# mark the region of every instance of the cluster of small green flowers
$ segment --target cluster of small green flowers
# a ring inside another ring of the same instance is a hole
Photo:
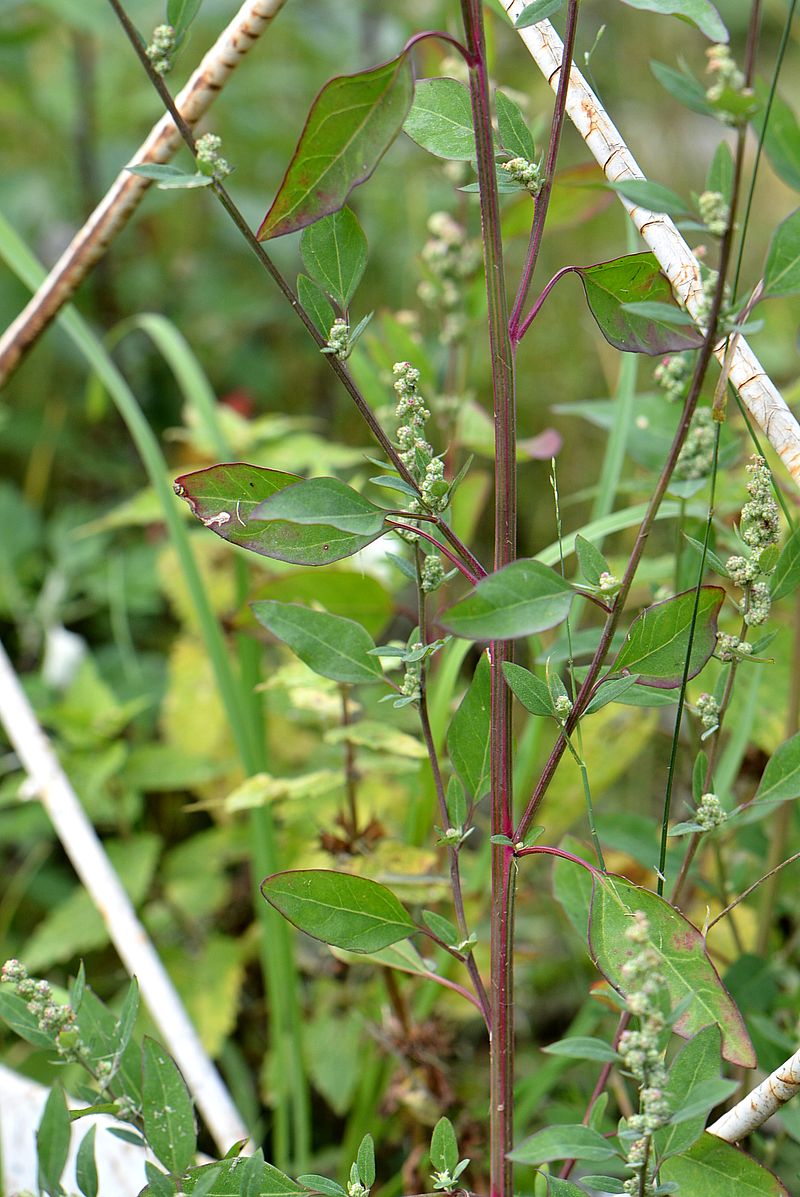
[[[421,486],[421,496],[426,506],[432,511],[442,511],[447,507],[449,492],[449,486],[444,477],[444,461],[439,457],[435,457],[427,464]]]
[[[736,65],[731,55],[730,47],[724,43],[714,45],[707,49],[706,56],[708,60],[707,73],[715,77],[714,81],[708,88],[706,92],[706,98],[711,104],[720,100],[726,90],[739,91],[744,87],[745,77]]]
[[[518,157],[501,164],[501,169],[507,172],[512,179],[523,186],[534,196],[538,195],[541,190],[544,180],[541,161],[531,162],[524,158]]]
[[[705,831],[711,830],[725,822],[727,818],[727,814],[716,795],[712,793],[707,793],[701,796],[695,815],[695,822],[701,826]]]
[[[704,478],[712,470],[715,438],[714,422],[711,409],[706,407],[697,409],[692,419],[691,425],[674,470],[674,477],[679,480],[690,480]]]
[[[340,360],[345,360],[350,354],[350,328],[348,322],[342,318],[337,317],[330,328],[327,342],[322,352],[326,353]]]
[[[222,142],[218,134],[206,133],[197,139],[195,146],[197,165],[202,174],[209,175],[218,180],[225,177],[231,173],[232,167],[220,153]]]
[[[23,964],[15,959],[8,959],[0,971],[0,981],[13,985],[17,995],[27,1002],[27,1011],[35,1017],[39,1028],[42,1032],[55,1035],[57,1049],[67,1059],[74,1060],[78,1058],[81,1042],[77,1035],[62,1037],[62,1032],[73,1031],[76,1015],[71,1006],[58,1004],[54,999],[51,987],[47,981],[31,978]]]
[[[411,662],[406,665],[403,681],[401,685],[401,692],[403,697],[417,701],[421,695],[421,666],[419,662]]]
[[[665,392],[665,396],[669,402],[675,402],[684,398],[691,373],[691,356],[688,352],[676,353],[664,358],[654,370],[654,379]]]
[[[617,591],[620,585],[620,580],[614,575],[606,570],[600,573],[598,581],[598,589],[603,594],[612,594]]]
[[[779,537],[779,511],[772,492],[771,475],[763,457],[754,455],[746,469],[752,476],[746,487],[752,499],[742,508],[743,539],[748,546],[755,550],[761,550],[769,545],[776,543]]]
[[[744,622],[750,627],[760,625],[766,622],[770,614],[772,599],[769,587],[765,582],[756,582],[750,588],[746,603],[746,608],[743,613]]]
[[[724,633],[718,631],[716,653],[722,661],[731,661],[749,656],[753,650],[752,646],[749,642],[741,640],[738,636]]]
[[[429,276],[418,285],[418,296],[426,306],[443,314],[441,340],[446,346],[462,341],[467,332],[468,322],[463,310],[465,284],[471,280],[481,264],[481,251],[479,242],[467,238],[465,228],[445,212],[435,212],[428,220],[429,239],[423,248],[421,256]]]
[[[628,992],[626,1002],[629,1011],[639,1019],[639,1030],[626,1030],[620,1037],[618,1050],[624,1066],[638,1083],[640,1092],[640,1111],[626,1120],[626,1134],[637,1136],[628,1148],[627,1165],[635,1175],[624,1182],[624,1193],[648,1196],[656,1192],[651,1178],[641,1176],[650,1156],[649,1141],[654,1133],[669,1120],[670,1111],[664,1095],[667,1078],[660,1042],[666,1023],[660,1000],[665,983],[658,955],[649,943],[649,924],[645,915],[638,910],[624,935],[632,946],[632,954],[621,969]]]
[[[439,556],[435,552],[425,556],[422,564],[421,579],[422,592],[429,593],[436,591],[445,579],[445,572],[444,567]]]
[[[704,271],[701,284],[701,294],[698,300],[695,315],[698,322],[703,325],[710,317],[718,283],[718,271]],[[719,315],[724,318],[726,306],[730,297],[730,288],[726,283],[723,292],[723,301]]]
[[[145,52],[155,72],[162,76],[167,74],[173,66],[176,44],[175,31],[174,27],[168,24],[161,24],[154,28],[151,41],[146,48]]]
[[[744,588],[756,579],[760,572],[759,564],[757,558],[747,558],[737,555],[733,555],[726,561],[726,569],[733,583],[738,586]]]
[[[561,694],[554,700],[554,710],[559,719],[563,721],[568,717],[573,707],[573,703],[567,695]]]
[[[719,723],[720,705],[717,699],[712,695],[708,693],[702,693],[697,700],[695,707],[695,711],[700,717],[702,726],[709,732],[717,729]]]
[[[407,362],[397,362],[393,368],[395,379],[394,388],[398,396],[396,411],[397,418],[401,421],[396,433],[400,457],[419,484],[422,503],[428,510],[439,512],[446,508],[449,497],[449,487],[444,478],[444,464],[441,458],[434,457],[432,447],[425,437],[425,423],[430,417],[430,413],[418,391],[419,371]],[[409,506],[410,511],[421,510],[413,501]]]
[[[716,236],[723,236],[727,230],[730,217],[730,208],[722,193],[715,191],[704,191],[698,198],[698,208],[701,219],[710,233]]]

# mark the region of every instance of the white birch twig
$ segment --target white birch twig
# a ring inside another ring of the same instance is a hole
[[[783,461],[795,482],[800,486],[800,426],[743,337],[740,337],[731,361],[730,379],[745,406]],[[567,114],[609,180],[643,179],[644,175],[627,146],[578,68],[573,63],[566,105]],[[650,212],[617,195],[690,314],[698,320],[698,302],[702,295],[699,263],[669,216]],[[563,44],[550,22],[546,20],[517,32],[551,87],[555,92],[562,60]],[[525,8],[525,0],[501,0],[513,22]],[[721,342],[714,352],[721,363],[725,354],[725,343]]]
[[[800,1051],[798,1051],[749,1094],[708,1128],[708,1132],[730,1143],[738,1143],[763,1124],[787,1102],[800,1091]]]
[[[55,754],[51,744],[39,724],[1,643],[0,648],[0,720],[77,874],[102,917],[119,956],[131,976],[137,978],[143,998],[169,1050],[180,1069],[199,1110],[221,1153],[227,1151],[235,1141],[248,1138],[247,1130],[229,1094],[207,1054],[170,979]]]
[[[23,310],[0,338],[0,386],[5,382],[23,356],[71,297],[91,269],[103,256],[113,240],[126,224],[153,182],[124,169],[120,174]],[[241,60],[285,4],[286,0],[245,0],[237,14],[215,42],[176,99],[177,108],[190,128],[194,128],[226,84]],[[169,114],[165,114],[153,128],[128,165],[168,163],[183,142]]]

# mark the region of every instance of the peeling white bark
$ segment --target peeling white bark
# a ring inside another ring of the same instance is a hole
[[[730,1143],[738,1143],[763,1124],[785,1104],[800,1091],[800,1049],[740,1102],[708,1128],[708,1132]]]
[[[174,1057],[201,1114],[221,1154],[237,1141],[248,1137],[247,1129],[222,1081],[207,1054],[166,971],[60,763],[49,740],[41,728],[4,649],[0,643],[0,720],[20,761],[28,775],[31,793],[41,802],[77,874],[102,917],[119,956],[131,976],[137,977],[141,994],[170,1054]]]
[[[75,292],[80,284],[130,218],[153,182],[131,173],[125,168],[118,176],[109,190],[71,242],[30,301],[0,338],[0,387],[16,367],[23,356]],[[237,14],[215,42],[176,99],[176,107],[190,128],[194,128],[224,87],[243,58],[285,4],[286,0],[246,0]],[[169,115],[163,115],[127,165],[164,164],[170,161],[182,143],[182,139]]]
[[[795,482],[800,486],[800,426],[778,391],[765,372],[744,338],[740,337],[732,358],[730,378],[745,406],[783,461]],[[629,149],[578,68],[572,64],[566,112],[610,182],[645,177]],[[698,261],[670,218],[636,206],[622,196],[618,197],[690,314],[697,319],[701,287]],[[517,32],[554,92],[557,87],[563,52],[563,43],[550,22],[546,20]],[[525,0],[500,0],[509,15],[514,21],[526,7]],[[724,341],[714,352],[721,363],[725,353]]]

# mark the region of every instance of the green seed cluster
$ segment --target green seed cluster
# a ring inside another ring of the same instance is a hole
[[[207,133],[197,139],[195,146],[197,163],[199,169],[203,174],[211,176],[215,179],[219,180],[230,174],[233,169],[220,152],[222,144],[221,138],[217,134]]]
[[[712,695],[708,693],[702,693],[697,700],[695,706],[695,710],[700,718],[702,726],[709,733],[717,729],[719,724],[720,706],[719,701]]]
[[[704,191],[698,198],[698,208],[701,219],[710,233],[716,236],[723,236],[727,230],[730,217],[730,208],[722,193],[715,191]]]
[[[29,976],[26,968],[18,959],[8,959],[0,971],[0,981],[12,985],[17,995],[25,1001],[27,1010],[35,1018],[40,1031],[55,1036],[55,1047],[64,1058],[73,1061],[80,1058],[81,1041],[74,1031],[76,1015],[71,1006],[57,1003],[54,998],[50,984],[45,980],[38,980]]]
[[[695,815],[695,820],[705,831],[709,831],[725,822],[727,818],[727,814],[716,795],[712,793],[707,793],[701,796]]]
[[[524,187],[534,196],[538,195],[541,190],[544,180],[541,161],[533,163],[522,157],[517,157],[501,164],[501,168],[516,182],[520,183]]]
[[[445,571],[440,557],[435,553],[431,553],[424,558],[422,565],[421,587],[423,592],[430,593],[436,591],[445,579]]]
[[[777,542],[779,538],[779,511],[773,495],[771,475],[763,457],[754,455],[747,469],[751,476],[746,488],[751,497],[742,510],[743,539],[748,546],[757,551]]]
[[[654,379],[665,392],[665,396],[670,403],[685,399],[687,385],[692,373],[692,358],[688,352],[673,354],[664,358],[654,370]]]
[[[146,48],[145,52],[155,72],[160,75],[165,75],[172,69],[176,47],[176,36],[174,27],[168,24],[161,24],[154,29],[151,40]]]
[[[348,322],[342,318],[336,318],[331,326],[324,352],[340,360],[344,360],[350,355],[350,328]]]
[[[618,1051],[625,1069],[639,1085],[639,1112],[626,1119],[625,1138],[631,1139],[627,1154],[627,1166],[635,1174],[623,1183],[625,1194],[649,1197],[656,1192],[652,1176],[645,1175],[650,1157],[650,1140],[655,1132],[669,1120],[670,1110],[665,1095],[667,1076],[661,1043],[666,1024],[661,998],[665,986],[660,957],[649,941],[649,923],[644,913],[637,911],[624,935],[630,946],[630,954],[621,969],[627,992],[626,1004],[629,1012],[639,1019],[638,1030],[626,1030],[620,1037]]]
[[[474,277],[481,264],[481,248],[478,242],[467,238],[466,229],[445,212],[435,212],[429,218],[427,226],[430,236],[423,248],[421,256],[427,276],[418,286],[418,296],[425,305],[441,314],[443,318],[440,339],[444,345],[453,345],[462,342],[466,335],[469,323],[465,310],[465,298],[466,286]]]
[[[699,408],[693,416],[688,434],[678,458],[673,475],[676,480],[694,480],[704,478],[711,472],[713,464],[715,433],[713,417],[710,408]]]
[[[730,48],[726,43],[712,45],[706,52],[707,62],[707,73],[714,77],[714,81],[706,91],[706,98],[711,104],[719,101],[727,90],[736,91],[741,91],[745,83],[745,77],[732,58]]]
[[[745,658],[752,654],[753,649],[751,644],[734,635],[718,632],[716,654],[722,661],[731,661]]]

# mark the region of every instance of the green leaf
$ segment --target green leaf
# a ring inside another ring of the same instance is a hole
[[[304,1174],[298,1177],[306,1190],[313,1192],[322,1194],[326,1197],[347,1197],[346,1190],[337,1182],[326,1177],[316,1174]]]
[[[459,942],[460,937],[457,928],[447,919],[433,911],[423,910],[422,918],[429,930],[447,945],[453,945]]]
[[[468,689],[451,721],[447,735],[447,747],[449,758],[465,789],[475,803],[481,799],[488,788],[490,771],[490,668],[485,652],[481,657]]]
[[[585,715],[592,714],[614,701],[622,701],[623,697],[630,698],[629,691],[640,679],[640,675],[633,674],[624,677],[603,682],[599,685],[585,710]]]
[[[521,157],[530,162],[534,161],[537,155],[533,138],[528,128],[524,115],[518,105],[499,89],[495,92],[495,104],[501,145],[514,157]]]
[[[545,1181],[547,1197],[586,1197],[586,1190],[570,1181],[549,1174],[537,1173],[537,1180],[540,1176]],[[581,1178],[585,1180],[589,1178]]]
[[[682,69],[678,70],[657,61],[651,61],[650,65],[652,73],[670,95],[682,104],[691,110],[706,115],[713,115],[713,109],[706,99],[705,94],[705,88],[691,73],[685,65],[681,63]]]
[[[301,229],[342,207],[353,188],[367,180],[402,127],[413,98],[413,71],[408,55],[404,53],[378,68],[330,80],[314,100],[294,154],[277,194],[256,235],[262,241]]]
[[[300,242],[300,250],[304,265],[310,276],[344,309],[348,307],[365,270],[367,259],[367,241],[357,217],[350,208],[344,207],[309,226],[303,231]]]
[[[191,1169],[182,1183],[184,1191],[188,1194],[193,1194],[199,1184],[202,1184],[210,1172],[217,1172],[212,1187],[206,1191],[206,1197],[238,1197],[241,1190],[242,1174],[250,1162],[247,1157],[237,1156],[220,1162]],[[257,1190],[259,1197],[296,1197],[306,1191],[302,1186],[270,1164],[261,1162]]]
[[[675,15],[693,24],[710,40],[717,43],[728,43],[729,34],[716,9],[710,0],[622,0],[630,7],[668,15]]]
[[[556,1042],[541,1049],[548,1054],[578,1059],[610,1062],[619,1060],[617,1052],[606,1042],[596,1038],[576,1035]]]
[[[175,1181],[159,1169],[151,1161],[145,1160],[145,1175],[149,1186],[143,1191],[149,1197],[174,1197],[177,1193],[177,1187]]]
[[[135,977],[130,981],[120,1012],[117,1024],[117,1055],[121,1055],[130,1041],[135,1026],[139,1005],[139,987]]]
[[[554,713],[553,699],[547,684],[530,671],[523,667],[510,662],[503,662],[503,672],[507,683],[514,694],[526,710],[537,716],[552,717]]]
[[[764,297],[790,296],[800,292],[800,207],[778,226],[773,235],[767,258],[764,275]]]
[[[261,892],[268,902],[299,929],[329,945],[353,952],[375,952],[411,935],[417,930],[407,911],[388,888],[369,879],[340,872],[325,870],[299,870],[273,874],[262,883]]]
[[[97,1125],[93,1124],[82,1139],[77,1152],[75,1170],[77,1185],[84,1197],[97,1197],[98,1191],[98,1176],[94,1148]]]
[[[299,274],[297,278],[297,289],[298,297],[302,306],[310,317],[320,335],[327,339],[335,318],[335,313],[327,298],[316,284],[305,275]]]
[[[781,180],[796,191],[800,191],[800,125],[792,108],[776,93],[774,97],[764,138],[764,149],[775,172]],[[752,122],[757,135],[761,134],[766,113],[766,104],[769,94],[769,86],[759,79],[755,86],[755,94],[761,102],[761,109],[753,118]]]
[[[665,213],[672,216],[692,215],[692,209],[679,195],[664,185],[644,179],[631,179],[607,183],[606,186],[627,198],[638,206],[656,213]]]
[[[252,602],[251,607],[258,621],[274,635],[288,645],[297,656],[316,673],[341,683],[352,684],[383,681],[383,676],[379,661],[375,655],[370,655],[375,647],[373,640],[361,625],[352,620],[307,608],[297,604],[277,602],[271,599]]]
[[[796,528],[792,533],[782,549],[769,583],[772,597],[776,601],[794,593],[800,583],[800,528]]]
[[[69,1114],[63,1089],[56,1084],[50,1091],[36,1135],[38,1173],[37,1174],[39,1188],[44,1190],[53,1197],[61,1197],[62,1191],[60,1182],[69,1151],[71,1128]]]
[[[755,802],[769,801],[775,803],[800,798],[800,732],[782,743],[768,761],[755,795]]]
[[[618,349],[628,352],[638,352],[652,355],[695,347],[702,343],[702,336],[696,328],[677,329],[662,319],[639,315],[626,311],[624,305],[635,302],[660,302],[678,313],[682,311],[674,301],[670,284],[652,253],[642,252],[588,267],[576,268],[582,282],[591,312],[606,340]]]
[[[526,6],[514,22],[514,28],[519,29],[524,29],[548,18],[562,7],[564,0],[536,0]]]
[[[172,1173],[180,1175],[193,1161],[196,1149],[196,1125],[193,1105],[183,1078],[175,1063],[160,1044],[149,1038],[145,1038],[142,1051],[142,1081],[144,1129],[149,1145],[160,1162]]]
[[[483,578],[470,594],[443,614],[442,625],[457,636],[475,640],[509,639],[523,637],[555,626],[566,619],[574,596],[571,586],[558,574],[534,559],[521,559]]]
[[[469,89],[466,85],[450,78],[433,78],[419,81],[416,86],[414,100],[404,124],[404,131],[420,146],[436,156],[447,159],[469,161],[474,160],[476,155]]]
[[[376,1175],[374,1142],[371,1134],[366,1134],[359,1145],[356,1161],[361,1184],[367,1188],[371,1188],[375,1181]]]
[[[282,520],[303,525],[331,527],[360,536],[375,536],[384,530],[385,511],[336,478],[322,477],[296,482],[275,492],[255,508],[250,516],[250,520],[267,522]]]
[[[345,532],[332,526],[316,525],[309,527],[293,522],[278,520],[250,524],[250,518],[256,507],[277,491],[303,481],[296,475],[240,463],[225,463],[178,477],[174,485],[175,492],[188,502],[193,513],[203,524],[228,542],[261,555],[299,565],[317,566],[336,561],[356,553],[377,538],[381,533],[365,535]]]
[[[432,1132],[430,1152],[430,1158],[433,1168],[440,1172],[446,1171],[452,1173],[459,1161],[458,1145],[455,1131],[449,1119],[445,1117],[441,1117],[436,1124]]]
[[[664,1163],[660,1174],[662,1181],[678,1183],[681,1193],[692,1194],[697,1193],[707,1197],[729,1197],[735,1193],[736,1197],[789,1197],[789,1193],[777,1177],[737,1148],[713,1135],[706,1133],[683,1155],[673,1157]]]
[[[213,177],[199,173],[188,173],[173,165],[153,163],[127,167],[128,172],[155,182],[159,189],[192,189],[206,187],[213,183]]]
[[[716,1077],[699,1082],[690,1096],[685,1094],[677,1103],[670,1120],[672,1124],[679,1126],[699,1118],[705,1120],[712,1109],[733,1095],[739,1087],[739,1082]]]
[[[579,533],[575,536],[575,549],[580,570],[583,577],[590,585],[598,585],[602,573],[609,572],[608,562],[598,548]]]
[[[318,604],[332,614],[344,615],[357,621],[373,636],[381,632],[393,614],[393,601],[385,586],[369,575],[349,570],[323,570],[309,568],[291,570],[283,574],[270,577],[264,587],[258,587],[253,595],[254,599],[269,598],[284,602],[300,602],[307,605]]]
[[[526,1139],[510,1153],[508,1158],[522,1164],[537,1164],[572,1158],[580,1160],[601,1161],[613,1158],[617,1153],[614,1147],[597,1130],[578,1124],[567,1124],[548,1127]]]
[[[706,190],[720,193],[729,204],[732,196],[734,173],[734,165],[732,153],[727,142],[722,141],[718,146],[710,163],[706,179]]]
[[[202,0],[167,0],[166,19],[168,24],[174,28],[177,42],[181,40],[199,11]]]
[[[661,897],[619,876],[594,874],[589,927],[590,953],[596,965],[613,986],[623,995],[628,991],[623,968],[633,949],[625,937],[634,913],[640,911],[647,917],[649,928],[648,944],[659,958],[658,971],[664,975],[666,988],[673,1009],[688,998],[691,1002],[674,1024],[675,1032],[687,1038],[711,1023],[719,1024],[722,1034],[722,1052],[726,1059],[747,1068],[754,1066],[755,1056],[741,1016],[708,957],[702,935],[684,916]]]
[[[40,1029],[37,1018],[27,1008],[27,1002],[9,990],[0,988],[0,1019],[19,1037],[35,1047],[47,1049],[53,1049],[55,1045],[55,1034],[46,1032]]]
[[[639,674],[642,682],[658,688],[672,688],[680,686],[684,671],[695,602],[695,591],[688,591],[646,608],[636,617],[611,668],[614,673],[624,671]],[[725,595],[721,587],[701,587],[688,673],[689,679],[698,674],[712,654],[716,644],[717,618]]]
[[[669,304],[656,301],[638,301],[623,304],[623,310],[628,314],[662,322],[671,326],[689,326],[694,324],[688,312]]]

